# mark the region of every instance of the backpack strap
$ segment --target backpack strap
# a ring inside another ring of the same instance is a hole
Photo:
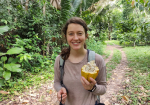
[[[61,56],[60,57],[60,70],[61,74],[60,72],[61,76],[61,86],[63,84],[63,80],[64,70],[64,65],[65,63]]]
[[[88,53],[87,51],[88,57],[88,62],[91,62],[89,61],[95,60],[95,52],[88,49],[87,48]],[[101,96],[97,95],[97,101],[96,102],[97,104],[100,103],[100,97]]]
[[[68,94],[68,91],[64,84],[63,85],[63,81],[64,69],[65,59],[64,61],[60,55],[60,62],[59,60],[60,64],[60,69],[61,81],[61,86],[65,88]]]
[[[88,53],[87,57],[88,55],[87,59],[88,57],[88,62],[91,62],[89,61],[95,60],[95,52],[88,49],[87,50],[87,55]]]

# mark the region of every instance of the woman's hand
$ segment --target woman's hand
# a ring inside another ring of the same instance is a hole
[[[83,76],[81,76],[81,80],[83,87],[87,90],[91,90],[96,83],[96,80],[90,77],[91,82],[87,81]]]
[[[57,98],[63,105],[65,102],[67,97],[67,93],[65,88],[63,86],[57,93]],[[61,94],[62,96],[62,102],[61,99]]]

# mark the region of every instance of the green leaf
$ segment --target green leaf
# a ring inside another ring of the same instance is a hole
[[[0,79],[0,87],[5,86],[4,83],[4,79]]]
[[[0,56],[6,55],[4,54],[6,53],[1,53],[0,51]]]
[[[3,74],[3,78],[4,76],[5,80],[9,80],[11,76],[11,72],[9,71],[4,71]]]
[[[136,2],[135,5],[138,9],[138,2]]]
[[[142,11],[144,10],[144,7],[141,5],[139,5],[139,10]]]
[[[4,76],[3,75],[3,70],[0,70],[0,77]]]
[[[23,48],[21,48],[15,47],[17,48],[12,48],[8,50],[6,54],[18,54],[22,52],[23,50]]]
[[[10,63],[15,59],[11,57],[8,59],[8,63]]]
[[[8,63],[14,63],[14,64],[18,62],[19,58],[15,58],[15,59],[11,57],[8,59]]]
[[[20,65],[21,64],[16,64],[10,63],[12,64],[5,64],[4,67],[9,70],[13,72],[21,72],[22,70],[20,67],[19,69]]]
[[[9,28],[8,26],[0,26],[0,34],[4,33],[2,32],[6,32],[10,29]]]
[[[1,68],[0,66],[0,70],[3,70],[2,66]]]
[[[7,57],[6,56],[2,57],[1,58],[1,59],[4,63],[7,59]]]

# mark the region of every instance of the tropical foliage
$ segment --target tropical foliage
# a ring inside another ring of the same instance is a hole
[[[105,40],[110,40],[112,39],[119,40],[120,44],[127,46],[132,45],[132,46],[141,45],[150,45],[150,0],[116,0],[116,2],[113,0],[61,0],[60,3],[55,0],[58,7],[55,8],[53,5],[52,0],[0,0],[0,49],[0,88],[7,89],[15,86],[14,81],[20,81],[21,78],[24,79],[28,73],[35,74],[45,70],[53,73],[52,68],[56,57],[60,52],[63,47],[66,46],[66,42],[63,37],[61,33],[61,29],[66,21],[72,16],[76,16],[80,17],[84,19],[88,25],[89,29],[89,39],[87,42],[88,48],[92,50],[93,48],[98,54],[103,54],[103,44],[105,44]],[[95,48],[96,45],[100,46]]]

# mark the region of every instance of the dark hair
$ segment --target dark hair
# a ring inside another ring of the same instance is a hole
[[[72,23],[79,24],[82,26],[83,26],[85,33],[85,35],[88,39],[88,37],[87,33],[88,29],[87,25],[85,21],[78,17],[73,17],[69,19],[66,23],[62,29],[62,31],[65,36],[66,39],[67,29],[68,29],[68,25]],[[61,52],[60,54],[61,56],[64,60],[68,59],[68,58],[70,54],[70,45],[68,48],[64,48]],[[84,44],[84,48],[86,48],[86,44]]]

